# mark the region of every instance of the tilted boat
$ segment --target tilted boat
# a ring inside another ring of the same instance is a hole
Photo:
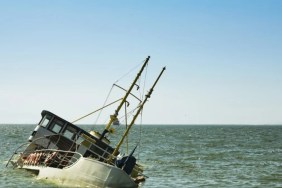
[[[49,111],[43,110],[41,114],[42,118],[30,136],[27,143],[24,143],[18,147],[9,160],[6,166],[10,164],[15,168],[24,169],[31,171],[36,174],[38,178],[54,180],[63,186],[78,187],[104,187],[125,188],[138,187],[138,182],[145,181],[146,177],[143,173],[143,167],[137,163],[134,154],[136,146],[129,155],[125,156],[120,155],[120,148],[139,114],[142,110],[144,105],[152,93],[154,88],[165,69],[164,67],[155,81],[153,85],[143,100],[138,104],[136,112],[127,127],[124,131],[118,143],[113,148],[106,136],[112,130],[111,126],[115,123],[118,123],[118,115],[123,105],[126,105],[128,96],[130,95],[133,88],[148,63],[150,56],[148,56],[128,90],[126,90],[125,95],[120,99],[120,103],[116,109],[114,114],[110,116],[110,118],[104,130],[101,134],[96,131],[92,131],[88,132],[77,126],[69,122]]]

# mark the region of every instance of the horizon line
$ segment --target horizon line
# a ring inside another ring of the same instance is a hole
[[[183,124],[185,123],[177,124],[163,124],[155,123],[153,124],[148,123],[144,124],[133,124],[139,126],[139,125],[150,126],[272,126],[282,126],[282,123],[271,123],[267,124],[265,123],[261,124],[255,123],[252,124],[248,123],[222,123],[218,124],[214,123],[205,123],[207,124],[202,123],[198,123],[192,124],[193,123]],[[0,123],[0,126],[5,125],[37,125],[37,123]],[[73,124],[77,126],[83,125],[90,126],[90,125],[95,126],[105,126],[105,124],[91,124],[85,123],[87,124]],[[120,126],[124,125],[125,124],[121,124]]]

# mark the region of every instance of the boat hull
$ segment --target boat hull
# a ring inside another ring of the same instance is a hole
[[[74,187],[88,187],[111,188],[134,188],[139,186],[132,180],[130,176],[125,173],[124,171],[119,168],[88,158],[81,157],[77,162],[70,166],[66,167],[62,169],[55,168],[42,166],[23,165],[21,168],[34,171],[38,174],[38,179],[48,179],[52,181],[61,185],[69,187],[69,186]]]

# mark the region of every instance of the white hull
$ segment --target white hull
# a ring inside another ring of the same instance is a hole
[[[71,166],[66,167],[62,169],[40,166],[24,165],[20,168],[28,169],[29,170],[38,171],[38,178],[43,179],[48,179],[52,181],[56,182],[63,186],[80,187],[88,187],[111,188],[134,188],[138,186],[124,171],[119,168],[97,161],[92,159],[81,157],[78,161]]]

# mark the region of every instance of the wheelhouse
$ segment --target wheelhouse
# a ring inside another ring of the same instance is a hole
[[[100,133],[92,131],[90,133],[67,121],[63,119],[49,111],[43,110],[41,114],[42,117],[36,128],[34,130],[29,138],[29,141],[35,144],[37,149],[54,149],[58,150],[71,151],[80,153],[84,157],[88,157],[97,158],[101,161],[105,161],[107,158],[114,150],[111,146],[109,146],[110,141],[104,137],[101,141],[100,138]]]

